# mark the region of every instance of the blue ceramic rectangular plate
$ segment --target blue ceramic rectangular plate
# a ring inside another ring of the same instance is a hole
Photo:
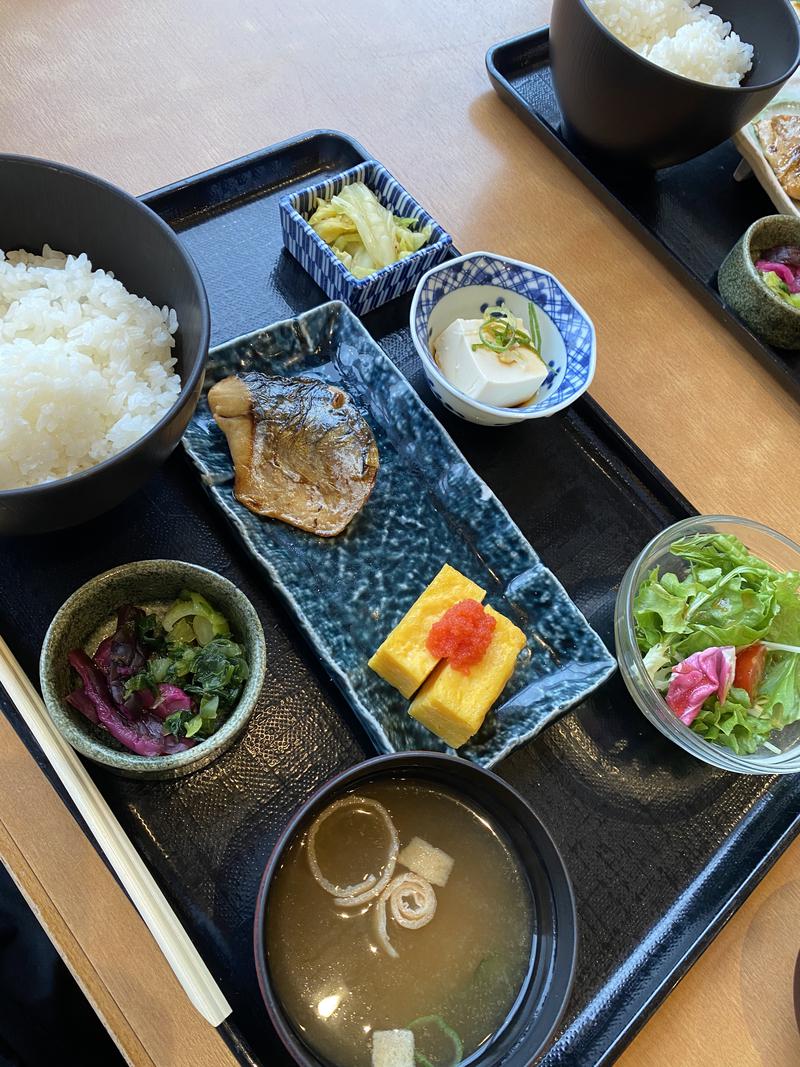
[[[491,490],[474,472],[447,433],[358,320],[341,302],[331,302],[299,316],[220,345],[211,351],[206,386],[229,374],[251,370],[283,375],[311,374],[345,389],[372,427],[380,452],[380,470],[371,498],[342,535],[327,540],[249,512],[233,496],[233,471],[227,444],[203,397],[183,441],[208,490],[288,604],[303,632],[355,711],[379,752],[447,747],[407,714],[408,701],[367,667],[368,658],[446,561],[487,589],[487,601],[518,624],[529,637],[511,681],[481,730],[459,753],[485,766],[491,766],[601,684],[615,669],[615,661],[555,577],[543,564]]]

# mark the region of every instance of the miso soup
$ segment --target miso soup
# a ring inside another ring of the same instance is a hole
[[[266,954],[274,988],[293,1026],[315,1053],[339,1067],[370,1067],[375,1032],[406,1031],[400,1037],[413,1044],[417,1064],[450,1067],[473,1054],[502,1027],[528,974],[534,933],[532,901],[527,879],[511,846],[484,813],[456,795],[422,782],[400,780],[369,783],[329,805],[287,849],[269,891],[266,918]],[[375,1041],[376,1049],[396,1039],[385,1034]]]

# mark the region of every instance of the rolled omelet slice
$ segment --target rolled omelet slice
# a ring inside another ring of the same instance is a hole
[[[369,667],[407,698],[411,697],[439,663],[439,659],[428,650],[426,643],[431,626],[450,608],[466,598],[482,602],[487,591],[446,563],[430,584],[411,606],[405,615],[383,642],[368,662]]]
[[[518,655],[527,642],[523,630],[488,605],[484,610],[495,619],[496,625],[492,639],[482,659],[466,674],[453,668],[445,660],[436,667],[421,687],[409,708],[409,714],[451,746],[457,748],[466,743],[480,728],[488,712],[503,690],[514,671]]]

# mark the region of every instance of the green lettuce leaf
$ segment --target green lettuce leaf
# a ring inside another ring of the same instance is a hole
[[[767,636],[769,640],[787,644],[800,645],[800,595],[797,591],[800,587],[800,572],[786,572],[777,579],[775,586],[775,597],[777,612],[772,621]]]
[[[676,664],[690,655],[715,647],[735,646],[738,650],[761,640],[800,647],[800,572],[782,572],[755,556],[735,536],[712,533],[683,538],[671,544],[671,553],[687,562],[690,572],[683,578],[654,569],[646,576],[634,598],[635,633],[651,677],[660,688]],[[691,726],[697,733],[738,753],[753,753],[772,732],[800,719],[800,655],[771,650],[756,701],[752,704],[745,691],[733,689],[723,704],[711,697]]]
[[[638,642],[643,651],[666,641],[677,660],[710,647],[730,645],[741,648],[762,638],[800,645],[800,573],[780,572],[751,554],[739,540],[731,535],[709,534],[685,538],[672,543],[671,552],[687,561],[691,572],[682,579],[668,572],[660,576],[657,570],[651,572],[638,590],[634,602]]]
[[[757,704],[763,715],[769,718],[774,728],[780,728],[800,719],[800,656],[789,653],[770,653],[764,675],[758,693]]]
[[[683,659],[696,652],[703,651],[709,648],[731,646],[742,648],[752,644],[764,637],[765,629],[756,629],[746,626],[732,625],[718,627],[701,624],[694,627],[690,635],[673,645],[674,650],[678,653],[679,658]]]
[[[755,556],[733,535],[709,534],[690,537],[676,541],[671,547],[671,552],[690,562],[693,576],[702,584],[717,587],[708,592],[718,600],[716,604],[695,606],[694,621],[713,626],[737,624],[760,632],[758,637],[789,644],[800,644],[800,571],[778,571],[765,561]],[[719,577],[713,578],[713,570],[719,571]],[[738,646],[746,642],[732,641]],[[716,612],[718,620],[710,617]]]
[[[721,703],[717,698],[712,698],[708,706],[702,709],[692,724],[691,729],[707,740],[727,747],[737,754],[753,754],[769,736],[773,729],[771,718],[762,714],[758,708],[751,707],[750,700],[745,690],[732,688],[725,702]]]
[[[658,689],[666,689],[669,682],[669,676],[672,669],[668,647],[663,644],[655,644],[643,655],[643,662],[649,676]]]
[[[734,535],[712,533],[694,535],[674,541],[669,550],[675,555],[685,559],[697,568],[715,567],[725,574],[742,566],[748,567],[751,571],[773,579],[780,574],[765,561],[751,554],[744,544]]]
[[[688,634],[691,628],[688,622],[689,607],[694,598],[704,591],[702,586],[690,576],[682,580],[675,574],[667,572],[660,576],[656,567],[641,585],[634,599],[634,610],[640,647],[647,649],[666,640],[666,644],[672,644],[672,635]]]
[[[675,642],[675,650],[683,657],[710,647],[731,645],[742,648],[766,636],[776,610],[774,582],[745,567],[739,567],[720,577],[693,597],[686,614],[686,635]],[[717,574],[715,569],[705,573]]]
[[[707,569],[680,580],[671,572],[660,576],[655,569],[640,587],[633,602],[639,647],[645,652],[657,644],[666,643],[674,653],[673,662],[710,647],[730,645],[744,647],[766,636],[776,610],[774,585],[759,576],[757,588],[752,588],[748,575],[739,570],[721,575],[718,569]],[[713,578],[712,584],[704,584],[700,579],[701,575],[706,578]]]

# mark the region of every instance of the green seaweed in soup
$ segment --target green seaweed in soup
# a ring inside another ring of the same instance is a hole
[[[298,1033],[319,1054],[341,1067],[370,1067],[374,1033],[399,1030],[412,1033],[415,1061],[419,1067],[452,1067],[493,1037],[506,1019],[525,980],[531,955],[534,919],[528,883],[515,854],[487,818],[454,795],[420,783],[386,781],[361,787],[349,798],[333,803],[288,849],[270,889],[266,943],[274,989]]]

